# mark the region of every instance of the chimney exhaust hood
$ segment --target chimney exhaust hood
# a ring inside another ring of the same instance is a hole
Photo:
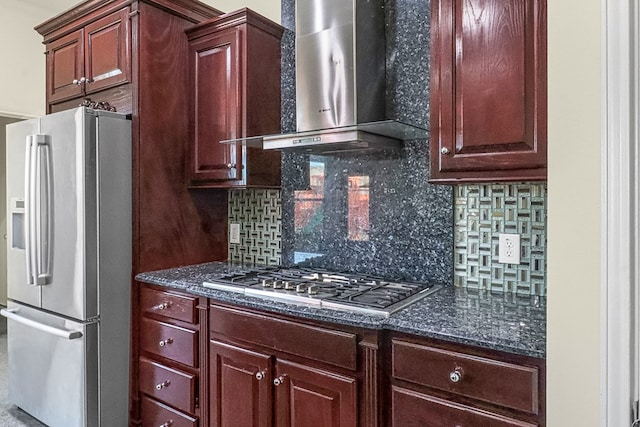
[[[262,149],[276,149],[317,153],[326,153],[344,151],[399,148],[404,140],[426,138],[428,134],[426,129],[385,118],[385,23],[384,0],[296,0],[296,41],[295,45],[296,85],[296,109],[297,133],[272,135],[247,139],[248,145],[252,139],[262,141]]]

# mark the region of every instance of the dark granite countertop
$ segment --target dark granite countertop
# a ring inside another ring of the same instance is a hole
[[[314,307],[247,296],[239,293],[215,290],[202,286],[203,282],[218,275],[239,269],[243,266],[216,262],[137,274],[136,279],[143,282],[181,290],[194,294],[237,305],[338,324],[376,329],[385,329],[529,356],[544,358],[546,353],[546,298],[532,297],[463,289],[448,286],[433,294],[428,296],[393,314],[388,318],[345,311]]]

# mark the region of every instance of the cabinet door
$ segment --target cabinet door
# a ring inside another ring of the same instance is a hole
[[[85,55],[85,76],[87,80],[85,90],[87,94],[130,81],[130,50],[129,9],[125,8],[105,17],[86,26],[84,33]]]
[[[242,146],[238,144],[220,144],[220,141],[242,137],[241,108],[241,63],[243,53],[241,47],[241,32],[237,27],[199,40],[192,43],[192,69],[194,73],[192,98],[195,108],[192,115],[194,120],[191,159],[190,180],[195,181],[221,181],[238,180],[242,178],[243,159]]]
[[[475,180],[490,178],[509,180],[546,178],[546,0],[436,0],[432,2],[431,111],[431,179],[436,180]]]
[[[83,92],[83,88],[81,84],[73,82],[80,80],[84,74],[84,65],[83,30],[78,30],[48,44],[47,49],[46,68],[47,66],[47,80],[46,78],[48,102],[53,102],[75,97],[81,96]]]
[[[211,340],[209,360],[210,384],[209,402],[210,408],[210,426],[217,427],[251,426],[258,427],[270,427],[272,423],[272,396],[271,357],[213,340]]]
[[[276,367],[276,374],[274,379],[275,393],[276,426],[349,427],[357,427],[357,387],[355,379],[326,371],[312,368],[289,362],[278,360]]]

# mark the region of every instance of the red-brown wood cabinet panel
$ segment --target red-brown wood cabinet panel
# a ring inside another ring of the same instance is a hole
[[[546,0],[432,0],[431,46],[430,114],[431,182],[539,180],[546,180],[547,115],[546,98]]]
[[[197,418],[180,412],[168,406],[144,396],[141,398],[141,420],[140,425],[143,427],[154,427],[158,426],[175,427],[198,427],[199,423]]]
[[[220,144],[224,141],[278,133],[280,129],[280,41],[283,31],[282,27],[248,9],[242,9],[207,21],[186,31],[190,45],[190,66],[192,77],[190,92],[191,103],[190,116],[190,158],[188,164],[187,182],[190,186],[207,188],[280,187],[280,152],[268,151],[239,142]]]
[[[266,355],[217,341],[211,339],[209,347],[209,370],[210,380],[209,387],[210,427],[236,426],[272,427],[272,358]]]
[[[391,427],[454,427],[536,427],[537,425],[484,411],[410,390],[393,386],[391,399],[392,413]]]
[[[278,359],[274,377],[276,426],[352,427],[357,427],[358,423],[358,401],[357,382],[354,378]]]
[[[129,82],[131,78],[131,52],[129,6],[90,23],[84,27],[47,44],[47,99],[49,104],[87,95],[109,88]]]
[[[85,92],[88,94],[131,81],[130,29],[129,8],[125,8],[117,12],[89,24],[84,28],[85,59],[84,63],[86,81]]]
[[[242,148],[241,144],[221,144],[220,141],[235,139],[241,135],[240,86],[240,40],[241,34],[238,28],[233,28],[227,31],[191,43],[194,75],[194,88],[192,101],[195,105],[194,118],[195,131],[192,142],[190,178],[194,181],[206,181],[211,180],[220,181],[241,179],[243,164]]]
[[[79,30],[52,42],[47,45],[47,51],[46,64],[47,70],[46,74],[47,96],[49,102],[54,102],[69,98],[77,97],[83,95],[83,87],[76,83],[82,76],[84,72],[84,43],[83,30]]]

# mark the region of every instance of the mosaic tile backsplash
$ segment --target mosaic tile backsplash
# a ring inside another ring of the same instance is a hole
[[[454,286],[502,292],[546,296],[546,224],[547,208],[546,183],[518,183],[516,184],[484,184],[458,185],[455,190],[455,237],[454,260]],[[520,265],[504,264],[498,262],[498,237],[500,233],[511,233],[520,234],[521,242],[521,261]]]
[[[262,190],[249,189],[245,190],[229,190],[228,212],[229,224],[236,223],[240,224],[240,244],[228,244],[228,259],[237,262],[266,265],[281,265],[281,220],[282,216],[281,201],[281,195],[279,190]]]

